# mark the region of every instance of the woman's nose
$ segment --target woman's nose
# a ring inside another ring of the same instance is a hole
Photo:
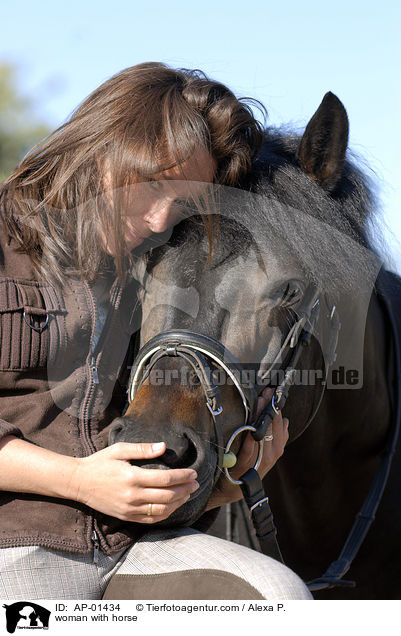
[[[161,233],[166,231],[171,225],[173,221],[171,213],[171,203],[163,205],[156,210],[152,211],[144,215],[144,220],[149,229],[154,233]]]

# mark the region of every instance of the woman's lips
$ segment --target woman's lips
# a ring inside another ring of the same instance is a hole
[[[145,236],[142,236],[136,233],[132,228],[128,228],[129,236],[128,235],[128,240],[129,242],[133,241],[137,242],[137,241],[141,243],[142,242],[147,238],[149,237]]]

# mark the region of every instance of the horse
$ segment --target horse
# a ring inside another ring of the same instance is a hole
[[[142,311],[139,358],[133,363],[129,409],[111,427],[109,443],[166,440],[165,455],[143,466],[163,469],[191,466],[197,470],[200,489],[161,526],[197,525],[212,491],[231,475],[226,458],[237,453],[246,430],[255,430],[255,396],[267,384],[277,389],[269,410],[281,408],[290,421],[290,437],[285,452],[263,481],[274,515],[280,549],[285,563],[308,582],[316,598],[349,599],[400,599],[398,533],[401,523],[398,489],[401,472],[400,455],[395,452],[400,415],[397,321],[401,313],[401,280],[383,270],[380,250],[372,241],[376,202],[368,179],[352,159],[348,147],[348,116],[340,99],[328,92],[301,135],[284,128],[267,128],[264,144],[242,189],[211,186],[209,196],[172,230],[165,243],[138,257],[136,270]],[[357,528],[346,543],[349,561],[341,551],[357,516]],[[325,572],[334,561],[337,574]],[[391,290],[392,304],[386,300]]]

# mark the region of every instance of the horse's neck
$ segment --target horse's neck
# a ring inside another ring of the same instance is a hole
[[[391,338],[380,301],[373,293],[367,306],[362,302],[347,307],[347,315],[341,318],[340,349],[338,358],[330,373],[329,386],[316,419],[314,434],[322,438],[321,442],[328,453],[341,441],[343,452],[356,453],[361,457],[365,454],[369,457],[380,454],[389,426],[391,414],[391,375],[392,371]]]
[[[372,297],[366,323],[364,355],[363,386],[357,389],[328,389],[317,415],[306,431],[287,448],[277,467],[267,479],[268,488],[272,496],[273,510],[277,511],[278,524],[291,558],[297,563],[297,551],[310,550],[310,537],[319,537],[322,542],[322,561],[335,558],[371,485],[380,460],[380,455],[387,440],[391,414],[391,399],[387,375],[389,340],[382,311],[376,297]],[[303,530],[295,538],[287,524],[289,514],[298,520]]]

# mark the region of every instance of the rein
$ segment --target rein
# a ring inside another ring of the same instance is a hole
[[[322,576],[307,582],[308,588],[312,591],[327,589],[339,586],[344,587],[355,587],[357,582],[342,579],[349,569],[361,546],[374,519],[384,491],[390,472],[392,459],[396,450],[401,424],[401,345],[398,335],[397,324],[392,306],[390,290],[386,289],[385,274],[382,269],[377,280],[377,290],[391,328],[395,352],[395,403],[393,407],[395,417],[391,426],[388,439],[377,471],[368,494],[359,512],[337,560],[333,561]]]

